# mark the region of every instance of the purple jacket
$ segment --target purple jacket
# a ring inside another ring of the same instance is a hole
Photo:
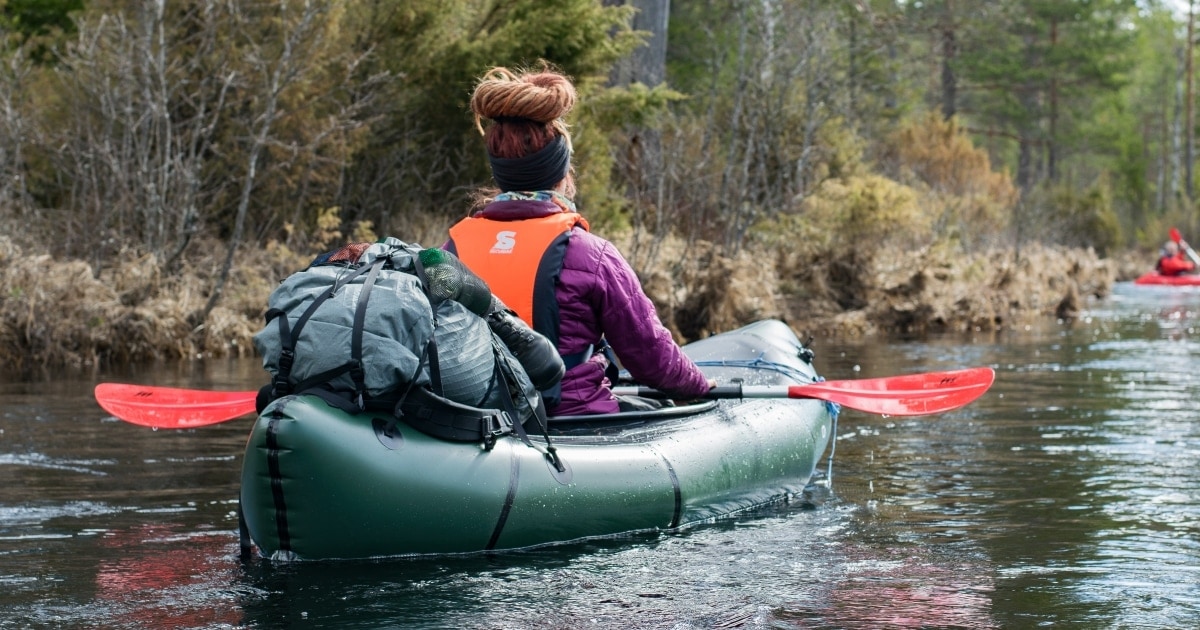
[[[652,303],[645,294],[634,271],[613,244],[576,226],[568,242],[556,291],[560,312],[559,351],[563,356],[584,352],[590,345],[599,349],[602,337],[608,341],[621,364],[637,382],[682,398],[699,397],[708,391],[707,378],[681,350],[661,322]],[[548,411],[553,415],[578,415],[618,412],[618,404],[604,373],[609,361],[598,352],[587,361],[567,371],[561,383],[560,403]],[[546,216],[563,210],[551,201],[505,200],[490,203],[474,215],[494,220],[516,220]]]

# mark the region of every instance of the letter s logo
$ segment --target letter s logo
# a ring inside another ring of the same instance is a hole
[[[511,254],[516,244],[515,240],[516,232],[512,231],[501,231],[496,234],[496,240],[489,253],[500,254]]]

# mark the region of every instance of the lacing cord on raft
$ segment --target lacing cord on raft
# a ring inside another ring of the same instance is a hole
[[[826,381],[824,377],[816,376],[811,378],[804,372],[788,365],[764,359],[761,354],[752,359],[695,361],[696,365],[702,367],[733,367],[747,369],[769,370],[780,373],[803,384]],[[837,423],[840,412],[841,406],[833,401],[823,401],[832,418],[830,451],[827,460],[826,482],[832,484],[832,466],[836,448],[837,434]]]
[[[830,488],[832,483],[832,466],[836,448],[838,419],[840,407],[834,403],[830,403],[836,408],[832,414],[831,433],[830,450],[827,459],[827,464],[826,483]]]
[[[804,372],[788,365],[763,359],[761,354],[757,358],[749,359],[727,360],[696,361],[696,366],[707,367],[732,367],[775,371],[783,374],[794,380],[804,383],[809,383],[823,381],[822,377],[811,378]]]

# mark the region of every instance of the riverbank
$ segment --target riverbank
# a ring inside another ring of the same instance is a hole
[[[694,339],[765,317],[782,318],[803,336],[834,338],[885,336],[893,338],[919,337],[924,334],[1003,330],[1039,318],[1071,319],[1085,309],[1089,300],[1106,298],[1115,282],[1131,280],[1154,264],[1145,254],[1130,252],[1104,259],[1087,250],[1030,245],[1020,250],[996,250],[966,254],[937,248],[911,250],[887,249],[871,255],[850,251],[839,257],[776,251],[774,265],[764,266],[762,253],[747,253],[734,260],[710,256],[694,269],[653,269],[644,285],[660,309],[664,319],[681,339]],[[681,296],[675,278],[701,289]]]
[[[838,338],[878,336],[909,338],[931,333],[1000,330],[1038,318],[1070,319],[1086,308],[1088,300],[1106,298],[1115,282],[1131,279],[1153,264],[1144,254],[1129,253],[1117,258],[1100,258],[1093,251],[1030,245],[1020,251],[1004,250],[964,254],[946,249],[880,250],[869,255],[851,251],[838,256],[792,251],[746,251],[733,258],[718,255],[710,246],[658,256],[669,263],[651,264],[642,279],[663,320],[682,343],[764,318],[782,318],[803,337]],[[6,236],[0,239],[0,361],[21,372],[162,360],[254,355],[252,337],[262,326],[262,316],[270,290],[306,257],[266,250],[247,251],[240,257],[222,301],[202,326],[190,326],[189,317],[203,307],[220,265],[221,246],[196,249],[211,252],[189,262],[185,271],[167,275],[153,256],[129,254],[117,267],[97,271],[87,262],[28,252]]]

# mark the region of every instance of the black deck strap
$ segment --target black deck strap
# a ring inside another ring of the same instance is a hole
[[[404,390],[399,396],[396,403],[391,408],[392,416],[386,427],[386,431],[391,432],[395,430],[396,424],[405,414],[402,408],[402,406],[414,390],[415,385],[419,376],[422,365],[424,365],[428,355],[429,348],[429,344],[426,344],[419,359],[412,375],[405,386]]]
[[[440,366],[436,341],[436,335],[431,335],[427,344],[423,356],[428,356],[428,363],[430,378],[430,383],[432,390],[440,396],[444,395],[444,391],[442,385],[440,371]],[[434,327],[436,330],[436,320]]]
[[[548,424],[544,406],[540,403],[533,408],[534,415],[537,419],[546,443],[546,449],[541,449],[532,443],[523,425],[522,418],[516,407],[514,396],[524,394],[521,390],[520,383],[498,345],[498,341],[493,334],[493,349],[495,357],[495,366],[502,376],[504,385],[501,398],[502,403],[513,420],[514,430],[522,441],[528,446],[540,451],[559,473],[565,472],[566,468],[559,457],[548,433]]]
[[[660,453],[659,455],[667,469],[673,490],[674,496],[674,504],[673,515],[669,526],[670,530],[678,527],[680,523],[682,512],[682,503],[681,486],[676,472],[670,461]]]
[[[323,381],[316,381],[314,376],[314,384],[308,387],[297,385],[296,394],[312,396],[320,399],[331,407],[349,414],[355,414],[362,411],[353,400],[344,393],[330,389],[328,379]]]
[[[370,265],[370,270],[359,294],[356,306],[352,330],[351,359],[352,366],[350,371],[355,387],[356,403],[360,410],[364,409],[364,403],[363,399],[366,389],[362,358],[362,340],[369,297],[380,270],[387,258],[380,257]]]
[[[435,346],[432,335],[430,340],[424,345],[420,356],[403,394],[400,396],[400,400],[404,400],[413,389],[417,382],[420,374],[421,369],[430,359],[431,352],[435,350]],[[431,367],[431,373],[435,368]]]
[[[253,543],[248,530],[248,526],[245,519],[242,503],[242,494],[239,490],[237,510],[239,541],[239,558],[242,560],[248,560],[252,555],[253,547]]]
[[[506,524],[507,519],[514,504],[519,481],[520,467],[520,461],[514,449],[510,447],[510,475],[507,493],[495,526],[487,544],[485,550],[490,551],[495,548]]]
[[[305,394],[310,393],[314,390],[330,384],[333,380],[342,375],[351,372],[355,364],[350,361],[340,366],[323,371],[295,384],[291,389],[293,394]],[[359,411],[362,409],[357,409],[354,411]]]
[[[268,323],[274,318],[278,318],[279,326],[279,337],[281,346],[276,375],[272,380],[270,398],[275,399],[291,393],[288,383],[294,362],[294,342],[291,335],[288,317],[284,311],[276,308],[271,308],[266,312],[265,317]]]
[[[281,418],[273,417],[268,423],[266,434],[266,444],[268,451],[268,468],[275,510],[277,534],[279,541],[279,550],[291,552],[290,537],[288,525],[286,504],[282,484],[282,476],[279,461],[280,449],[277,438],[278,426]]]
[[[414,266],[413,273],[419,280],[422,288],[425,292],[428,299],[429,296],[429,288],[430,284],[428,280],[424,265],[421,261],[419,255],[412,255],[410,259]]]
[[[319,306],[335,294],[343,287],[361,275],[372,270],[374,266],[364,266],[355,270],[353,273],[336,280],[332,286],[316,298],[312,304],[308,307],[298,320],[296,326],[291,332],[289,340],[293,349],[301,331],[307,322],[313,315]]]

